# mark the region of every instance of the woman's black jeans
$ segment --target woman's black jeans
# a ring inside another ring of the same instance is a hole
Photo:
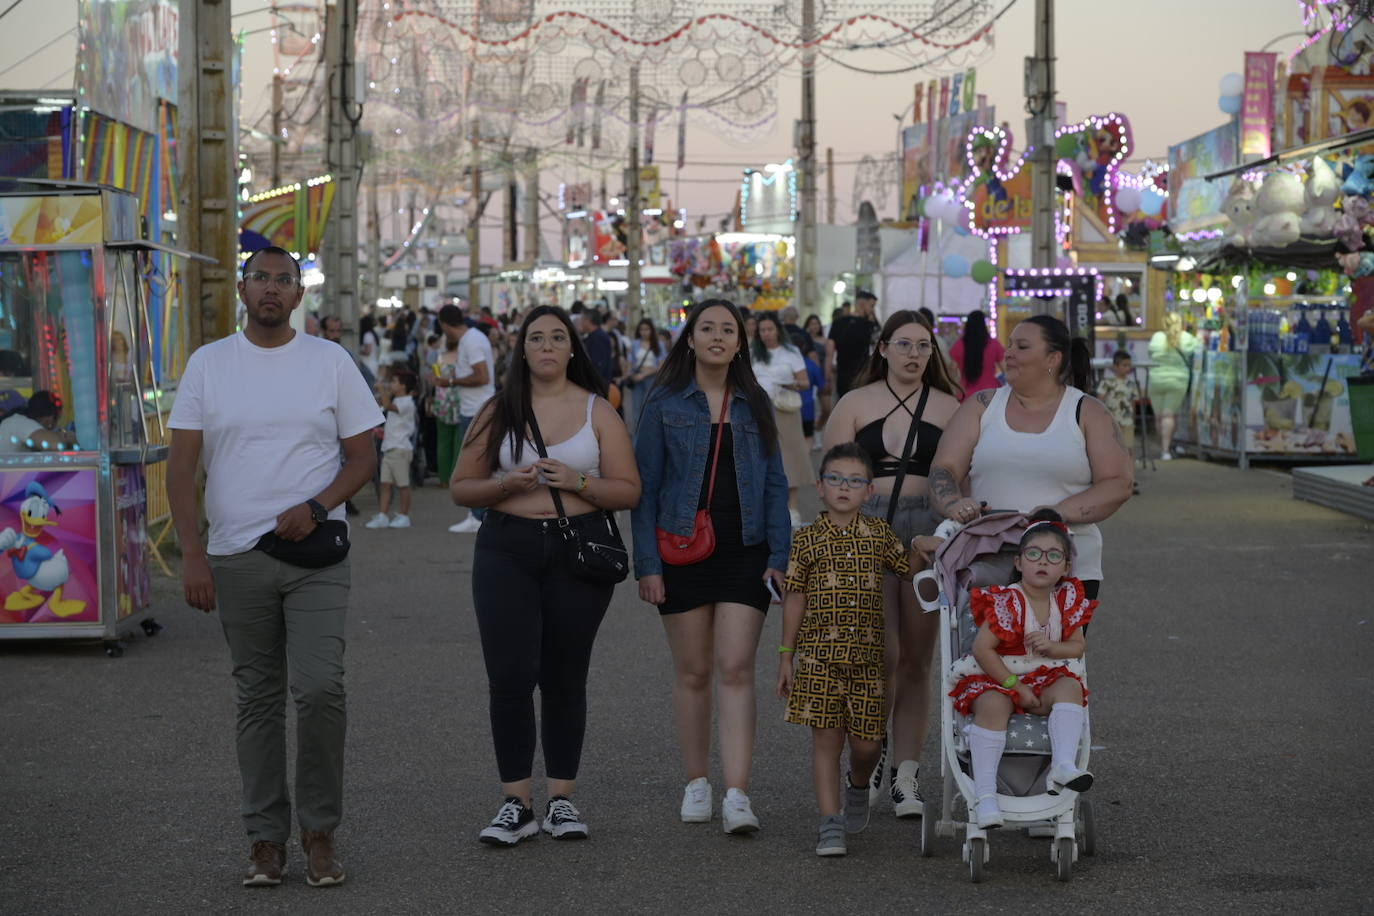
[[[534,520],[489,510],[476,537],[472,582],[474,603],[489,684],[491,725],[500,779],[507,784],[531,778],[536,739],[533,693],[538,686],[541,704],[540,727],[546,775],[552,779],[573,780],[578,772],[586,721],[586,682],[594,641],[614,590],[614,585],[589,582],[571,574],[566,545],[557,527],[557,519]],[[600,513],[570,517],[573,526],[600,518]]]

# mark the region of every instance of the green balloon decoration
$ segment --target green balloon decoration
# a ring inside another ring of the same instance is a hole
[[[1065,134],[1056,138],[1055,145],[1056,158],[1063,159],[1073,159],[1076,155],[1079,149],[1079,135],[1075,134]]]
[[[992,282],[998,274],[997,267],[992,263],[986,260],[978,260],[971,265],[970,272],[971,279],[978,284],[985,285]]]

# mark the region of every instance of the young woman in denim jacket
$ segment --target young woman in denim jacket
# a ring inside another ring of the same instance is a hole
[[[713,298],[696,305],[653,382],[639,422],[635,446],[643,486],[641,501],[632,514],[636,574],[642,599],[659,607],[674,660],[673,704],[680,748],[688,780],[680,815],[684,822],[708,822],[712,815],[709,767],[712,674],[719,676],[720,746],[727,792],[720,811],[726,833],[747,833],[759,828],[747,796],[755,730],[754,670],[757,647],[770,599],[766,584],[770,579],[780,592],[791,544],[786,481],[770,402],[754,376],[747,349],[744,322],[734,303]],[[714,494],[710,504],[717,545],[712,556],[689,566],[664,565],[657,547],[656,528],[680,535],[691,534],[697,509],[706,507],[711,459],[717,436],[722,437]],[[727,392],[731,399],[724,423],[718,423]]]

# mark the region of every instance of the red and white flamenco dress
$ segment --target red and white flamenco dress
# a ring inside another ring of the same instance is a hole
[[[974,623],[980,627],[986,623],[998,640],[996,650],[1009,670],[1037,695],[1061,677],[1074,677],[1084,688],[1085,705],[1088,692],[1083,682],[1084,667],[1081,659],[1053,659],[1029,652],[1024,645],[1025,636],[1043,630],[1050,641],[1059,642],[1090,621],[1099,602],[1087,598],[1082,581],[1067,577],[1058,583],[1053,594],[1055,613],[1051,613],[1047,626],[1041,626],[1030,608],[1028,599],[1018,584],[973,589],[970,595],[970,607]],[[996,690],[1011,698],[1018,713],[1024,712],[1015,689],[1007,689],[984,673],[971,653],[953,663],[946,679],[955,685],[948,695],[954,699],[954,709],[970,716],[974,700],[986,690]]]

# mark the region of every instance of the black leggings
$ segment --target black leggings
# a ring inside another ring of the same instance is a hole
[[[489,684],[491,726],[500,779],[507,783],[531,778],[536,740],[533,694],[537,685],[541,701],[541,733],[546,775],[552,779],[573,780],[578,772],[586,721],[586,681],[594,641],[615,586],[588,582],[569,573],[565,544],[556,527],[557,521],[528,519],[489,510],[477,535],[472,578],[473,598]],[[600,517],[598,513],[570,518],[575,525]]]

